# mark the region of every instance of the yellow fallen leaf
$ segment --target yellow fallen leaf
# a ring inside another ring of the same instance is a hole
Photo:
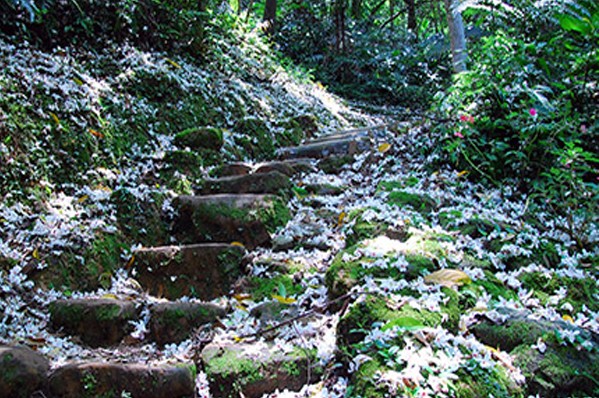
[[[170,64],[177,69],[181,69],[182,68],[179,64],[172,60],[168,58],[165,58],[166,61]]]
[[[243,248],[245,248],[244,244],[240,242],[236,241],[234,241],[230,243],[231,246],[235,246]]]
[[[247,312],[248,312],[248,308],[245,306],[241,304],[237,304],[236,306],[235,304],[235,308],[236,308],[242,311]]]
[[[464,170],[460,172],[457,175],[458,178],[462,177],[468,174],[469,172],[468,170]]]
[[[562,318],[563,320],[568,322],[570,323],[574,323],[574,320],[570,315],[566,314],[562,316]]]
[[[60,121],[58,117],[55,113],[51,112],[49,112],[49,114],[58,126],[60,126]]]
[[[339,228],[343,223],[347,214],[343,211],[344,212],[341,212],[338,218],[337,224],[337,228]]]
[[[85,85],[84,84],[84,82],[80,79],[76,77],[72,79],[74,80],[73,81],[79,86]]]
[[[243,339],[243,337],[235,336],[234,335],[233,339],[236,343],[241,342]]]
[[[430,284],[437,284],[448,287],[456,286],[460,286],[471,282],[470,278],[467,274],[462,271],[454,269],[443,269],[432,273],[424,277],[425,283]]]
[[[297,299],[285,297],[278,295],[272,295],[272,298],[283,304],[289,305],[297,301],[295,300]]]
[[[104,137],[105,136],[101,133],[93,129],[89,128],[88,131],[94,136],[103,139]]]
[[[235,300],[240,301],[240,302],[251,298],[251,296],[250,294],[246,294],[240,293],[242,294],[235,294],[233,297]]]
[[[112,299],[117,300],[118,298],[115,294],[109,293],[105,294],[100,298],[107,299]]]
[[[127,269],[131,268],[135,260],[135,255],[132,255],[128,262],[127,263],[125,268]]]
[[[90,197],[87,195],[86,195],[82,196],[82,197],[78,199],[78,203],[82,203],[88,199]]]
[[[40,259],[40,255],[38,250],[36,247],[32,253],[32,257],[38,260]]]
[[[387,143],[383,143],[378,146],[378,152],[383,153],[385,153],[390,150],[391,146],[391,144]]]

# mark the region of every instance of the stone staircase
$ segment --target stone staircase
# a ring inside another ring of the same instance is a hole
[[[160,347],[189,339],[197,328],[214,323],[227,314],[228,308],[205,302],[230,294],[236,282],[246,274],[248,250],[272,246],[273,233],[291,218],[286,204],[293,186],[292,177],[320,169],[332,171],[355,156],[372,148],[371,130],[365,129],[343,132],[309,141],[300,146],[280,149],[277,160],[259,164],[232,163],[219,167],[215,176],[196,189],[198,195],[177,197],[172,203],[178,213],[171,232],[179,245],[138,249],[128,266],[132,276],[140,285],[140,291],[164,300],[147,303],[138,297],[111,297],[58,300],[50,305],[50,331],[71,337],[83,345],[96,349],[113,349],[128,345],[155,343]],[[91,361],[70,363],[49,372],[48,361],[33,351],[19,347],[0,347],[0,372],[14,372],[14,385],[0,386],[0,397],[28,397],[35,391],[43,391],[45,397],[120,397],[159,398],[195,397],[195,368],[201,368],[208,374],[212,397],[258,397],[279,389],[299,390],[305,383],[316,381],[323,371],[310,364],[310,356],[303,353],[280,354],[272,343],[242,341],[234,344],[208,343],[198,349],[197,363],[178,363],[156,367],[141,363]],[[149,316],[148,331],[141,342],[131,336],[133,324]],[[179,300],[185,296],[202,301]],[[257,361],[261,363],[259,367],[248,365]],[[259,352],[259,359],[249,354]]]

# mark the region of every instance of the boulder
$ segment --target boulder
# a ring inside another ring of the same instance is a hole
[[[0,398],[29,398],[37,391],[45,391],[47,383],[47,373],[49,369],[49,364],[48,360],[38,353],[26,347],[0,346]]]
[[[107,397],[115,398],[127,395],[133,398],[194,398],[195,380],[195,365],[191,364],[166,365],[162,366],[151,366],[139,364],[123,364],[92,362],[69,364],[54,371],[49,380],[51,395],[56,398]]]
[[[140,249],[135,252],[133,266],[136,278],[143,287],[153,295],[170,299],[175,299],[185,296],[190,296],[205,300],[210,300],[229,293],[231,287],[243,273],[243,259],[246,249],[237,245],[214,243],[212,244],[199,244],[180,246],[170,246],[147,248]]]
[[[244,195],[221,194],[206,196],[178,196],[173,202],[174,207],[178,210],[179,216],[174,225],[174,236],[182,243],[217,242],[240,242],[250,250],[258,246],[269,246],[271,242],[271,234],[279,227],[284,226],[290,218],[289,210],[284,202],[278,197],[271,195],[243,194]]]
[[[213,397],[218,398],[242,396],[248,398],[257,398],[277,390],[284,390],[299,391],[305,384],[313,382],[322,374],[322,369],[316,366],[313,352],[304,353],[301,349],[287,354],[282,353],[272,345],[263,343],[245,344],[222,344],[212,343],[205,347],[201,355],[204,366],[210,385],[210,390]]]
[[[563,320],[551,321],[534,317],[530,310],[515,310],[501,307],[496,310],[500,318],[484,316],[481,322],[471,327],[471,331],[485,344],[509,352],[514,359],[514,364],[520,368],[526,378],[527,394],[551,398],[571,396],[593,396],[597,390],[596,380],[599,373],[599,336],[590,331]],[[575,336],[571,341],[567,336]]]
[[[178,343],[188,338],[194,329],[206,324],[213,322],[220,317],[223,317],[226,313],[225,309],[214,304],[208,303],[184,302],[168,302],[155,304],[151,309],[151,316],[149,328],[153,340],[161,345],[172,343]]]
[[[217,128],[203,127],[196,128],[191,128],[183,131],[175,135],[174,142],[180,147],[188,147],[193,150],[207,149],[214,150],[218,150],[222,147],[224,143],[222,130]]]
[[[252,170],[252,166],[246,163],[240,162],[231,163],[225,164],[214,169],[210,174],[216,177],[221,177],[240,176],[250,174]]]
[[[138,318],[138,313],[133,302],[111,299],[69,299],[65,300],[58,300],[50,304],[49,308],[50,314],[50,325],[53,330],[66,333],[70,335],[78,336],[82,342],[92,347],[107,346],[118,344],[122,339],[132,331],[132,327],[129,322]]]
[[[291,189],[292,184],[288,176],[277,171],[272,171],[267,173],[240,175],[242,176],[232,176],[206,180],[201,193],[205,195],[216,194],[269,194],[273,194]]]

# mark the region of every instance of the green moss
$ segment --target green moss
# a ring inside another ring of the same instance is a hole
[[[243,135],[236,136],[236,143],[244,149],[247,155],[257,160],[270,159],[274,158],[275,154],[275,138],[264,120],[254,117],[247,117],[242,119],[241,119],[235,124],[234,129],[237,132]]]
[[[60,319],[66,321],[63,323],[72,324],[79,324],[83,320],[84,316],[83,308],[78,305],[65,305],[59,302],[52,302],[49,306],[49,311],[52,318]]]
[[[494,299],[497,300],[501,297],[508,300],[512,299],[517,301],[518,299],[517,293],[512,290],[504,285],[492,272],[488,271],[484,271],[484,278],[476,280],[471,284],[472,288],[477,287],[481,288]],[[479,292],[480,291],[474,290],[478,296]],[[469,289],[464,287],[463,289]]]
[[[175,135],[174,141],[176,145],[183,148],[188,147],[195,150],[202,149],[218,150],[222,147],[224,142],[223,137],[223,132],[220,128],[201,127],[193,128],[187,129]]]
[[[370,361],[363,363],[352,378],[347,392],[346,397],[351,398],[383,398],[389,396],[389,392],[378,383],[376,381],[375,375],[385,368],[376,360],[370,360]]]
[[[590,278],[584,278],[580,279],[565,277],[560,277],[554,274],[546,275],[540,272],[534,272],[530,273],[523,273],[519,278],[525,288],[534,291],[534,296],[540,300],[543,305],[547,303],[549,296],[554,295],[557,290],[563,287],[567,289],[566,297],[558,302],[558,308],[565,303],[569,303],[574,309],[574,313],[579,312],[584,304],[593,311],[599,311],[599,304],[596,300],[595,297],[599,292],[596,282]]]
[[[249,291],[254,301],[260,301],[266,298],[270,298],[274,295],[279,295],[279,287],[280,285],[284,286],[288,297],[295,296],[302,293],[305,289],[299,284],[294,282],[292,278],[286,275],[281,275],[273,277],[267,278],[252,277],[249,281]]]
[[[514,384],[503,367],[498,366],[488,369],[484,369],[474,360],[470,360],[465,368],[460,369],[458,373],[459,377],[459,381],[455,382],[453,389],[456,397],[462,398],[494,397],[499,398],[517,398],[524,397],[524,393],[521,388]]]
[[[105,305],[97,307],[95,314],[95,318],[101,321],[110,321],[114,320],[118,318],[120,314],[120,307],[116,304],[108,304],[110,305]]]
[[[222,379],[234,378],[233,380],[241,386],[250,384],[264,379],[261,368],[258,362],[243,358],[239,358],[238,354],[235,350],[226,349],[217,356],[207,361],[205,368],[206,373],[209,379],[217,376]]]
[[[258,211],[258,218],[263,222],[267,229],[270,233],[274,233],[278,228],[286,225],[288,221],[292,219],[289,209],[281,198],[274,198],[271,203],[271,205],[265,208],[260,208]]]

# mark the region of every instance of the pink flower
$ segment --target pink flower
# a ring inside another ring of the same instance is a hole
[[[587,132],[587,128],[586,125],[582,124],[584,125],[581,125],[580,130],[582,133],[586,133]]]
[[[530,108],[529,110],[529,114],[534,117],[537,116],[537,110],[534,108]]]
[[[460,117],[460,121],[464,122],[473,123],[474,121],[474,117],[470,115],[461,115]]]
[[[458,137],[462,139],[464,138],[464,136],[461,132],[457,131],[459,132],[455,132],[454,135],[454,136]]]

